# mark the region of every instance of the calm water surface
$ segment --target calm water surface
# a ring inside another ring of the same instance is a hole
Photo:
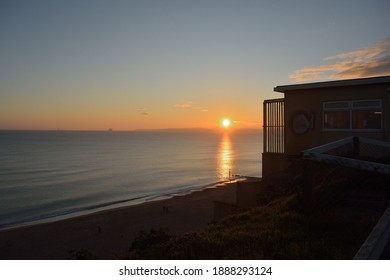
[[[80,132],[58,131],[0,131],[0,229],[44,220],[50,218],[62,218],[71,215],[78,215],[97,210],[142,202],[206,187],[228,179],[230,174],[238,174],[248,176],[261,176],[261,165],[262,139],[259,131],[243,131],[231,133],[219,133],[206,130],[189,131],[144,131],[122,132]]]

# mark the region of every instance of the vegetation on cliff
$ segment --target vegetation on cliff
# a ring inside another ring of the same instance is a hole
[[[201,231],[180,236],[172,236],[168,230],[162,229],[143,232],[133,241],[128,255],[120,257],[135,259],[352,259],[390,202],[390,192],[388,188],[389,176],[321,164],[316,164],[309,167],[309,178],[302,176],[301,166],[295,166],[283,173],[262,182],[259,193],[262,197],[262,205],[253,209],[233,215],[211,224]],[[309,193],[303,191],[309,179],[311,188]]]

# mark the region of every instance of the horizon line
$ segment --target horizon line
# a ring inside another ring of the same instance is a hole
[[[0,128],[0,131],[26,131],[57,132],[63,131],[64,132],[125,132],[148,131],[153,131],[184,130],[227,130],[219,127],[211,128],[207,128],[195,127],[193,128],[151,128],[129,129],[117,129],[119,130],[109,128],[109,129],[74,129],[38,129],[16,128]],[[229,131],[244,130],[261,130],[264,128],[260,127],[258,128],[234,128],[228,129]]]

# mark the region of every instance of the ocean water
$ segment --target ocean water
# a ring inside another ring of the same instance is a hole
[[[42,131],[0,131],[0,229],[85,214],[93,211],[145,202],[212,186],[228,180],[232,174],[247,176],[261,176],[261,164],[262,138],[260,130],[237,131],[229,133],[216,132],[207,130],[164,130],[160,131],[102,132]]]

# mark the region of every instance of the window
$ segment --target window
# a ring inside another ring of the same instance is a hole
[[[350,123],[350,115],[348,111],[325,111],[324,114],[324,128],[331,129],[349,129]]]
[[[356,100],[354,101],[348,101],[326,102],[323,103],[323,126],[324,130],[382,130],[382,105],[381,100]]]

